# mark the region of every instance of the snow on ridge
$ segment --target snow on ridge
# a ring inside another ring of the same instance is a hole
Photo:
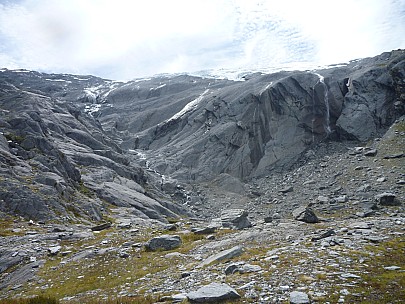
[[[267,90],[268,90],[273,83],[274,82],[271,82],[265,86],[259,93],[259,95],[260,95]]]
[[[322,75],[318,73],[313,73],[318,76],[319,80],[319,82],[324,83],[324,76],[322,76]]]
[[[177,119],[181,117],[188,112],[189,112],[195,109],[204,97],[209,91],[209,89],[206,89],[200,96],[193,100],[183,107],[183,109],[174,115],[170,118],[165,121],[165,122],[169,122]]]
[[[160,85],[155,88],[150,88],[150,91],[154,91],[164,87],[168,84],[163,84],[161,85]]]

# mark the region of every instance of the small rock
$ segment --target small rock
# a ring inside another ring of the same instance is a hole
[[[317,202],[323,204],[325,204],[329,202],[329,198],[325,196],[318,196],[317,198]]]
[[[392,271],[399,270],[402,268],[398,266],[386,266],[388,267],[384,267],[384,269]]]
[[[233,274],[239,270],[240,264],[241,263],[233,263],[229,265],[225,268],[224,272],[226,276],[227,275]]]
[[[132,225],[131,221],[123,221],[117,224],[117,228],[122,229],[130,229]]]
[[[365,237],[364,238],[364,239],[369,241],[373,243],[379,243],[385,239],[383,237],[375,236],[367,236]]]
[[[376,180],[376,181],[382,183],[380,182],[384,182],[388,179],[385,177],[381,177]]]
[[[364,156],[372,157],[377,155],[377,149],[368,149],[364,152]]]
[[[175,224],[169,224],[164,227],[166,229],[164,230],[171,231],[176,231],[177,229],[177,225]]]
[[[58,246],[49,247],[48,250],[49,254],[52,255],[57,255],[60,251],[62,247],[58,245]]]
[[[122,258],[128,258],[130,256],[126,251],[122,251],[120,252],[119,253],[119,257]]]
[[[294,187],[290,186],[279,190],[279,192],[284,194],[290,192],[294,191],[293,190],[293,188]]]
[[[397,154],[393,154],[384,156],[384,159],[392,159],[405,157],[405,153],[395,153]]]
[[[216,229],[218,228],[214,226],[208,226],[206,227],[200,228],[196,228],[192,230],[194,233],[195,234],[201,235],[202,234],[210,234],[215,233]]]
[[[242,274],[247,273],[258,272],[262,270],[262,268],[258,265],[244,264],[237,270]]]
[[[329,230],[322,234],[316,237],[314,237],[310,240],[315,241],[320,240],[331,236],[336,235],[336,233],[333,229],[329,229]]]
[[[371,229],[370,225],[368,223],[364,222],[354,222],[356,223],[352,223],[349,227],[355,229]]]
[[[308,295],[306,293],[297,291],[294,291],[290,293],[290,303],[293,304],[309,304],[310,302]]]
[[[340,275],[342,278],[350,278],[357,279],[361,277],[359,276],[354,274],[348,273],[344,273]]]
[[[358,192],[366,192],[370,190],[371,189],[371,185],[367,184],[361,186],[355,191]]]
[[[181,294],[176,294],[171,296],[171,300],[175,303],[179,302],[183,302],[183,301],[187,300],[187,295],[183,293],[179,293]]]
[[[344,196],[341,196],[334,198],[334,201],[337,203],[344,203],[348,201],[348,197],[346,195],[342,195]]]
[[[91,230],[94,231],[100,231],[110,228],[112,224],[109,222],[107,222],[105,223],[91,227]]]
[[[181,278],[185,278],[191,276],[191,272],[185,272],[181,273]]]
[[[200,288],[196,291],[193,291],[187,294],[187,297],[191,303],[215,303],[228,300],[236,299],[240,298],[240,296],[235,289],[226,284],[214,282]]]

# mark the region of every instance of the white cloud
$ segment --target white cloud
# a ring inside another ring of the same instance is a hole
[[[0,66],[12,68],[18,67],[53,72],[62,72],[99,75],[105,77],[123,79],[165,72],[176,72],[193,71],[212,68],[264,68],[291,62],[307,62],[319,64],[328,64],[373,55],[396,48],[405,48],[405,3],[401,0],[306,0],[266,0],[138,0],[22,0],[0,3]]]

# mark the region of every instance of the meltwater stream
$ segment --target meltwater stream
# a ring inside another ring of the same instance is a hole
[[[328,89],[323,76],[317,73],[314,73],[319,77],[319,81],[317,82],[321,83],[324,89],[324,102],[326,111],[325,112],[325,120],[326,124],[325,126],[325,130],[328,135],[332,132],[330,126],[330,109],[329,104]]]

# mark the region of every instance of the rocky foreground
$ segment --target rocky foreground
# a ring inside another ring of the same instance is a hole
[[[135,303],[174,302],[187,302],[204,303],[226,299],[236,303],[401,303],[405,295],[403,287],[405,278],[404,241],[405,214],[404,205],[405,120],[401,119],[396,122],[384,136],[364,146],[356,146],[351,143],[325,143],[316,150],[308,152],[304,164],[284,174],[277,174],[253,182],[246,187],[245,203],[239,199],[240,195],[212,187],[208,189],[201,187],[200,191],[209,197],[211,207],[195,206],[203,215],[220,215],[210,220],[191,218],[164,224],[157,221],[143,220],[129,213],[126,207],[115,207],[111,209],[110,225],[95,226],[30,222],[12,219],[2,221],[1,255],[2,275],[1,280],[2,298],[21,297],[43,294],[58,298],[63,302],[85,302],[93,299],[108,300],[118,297]]]

